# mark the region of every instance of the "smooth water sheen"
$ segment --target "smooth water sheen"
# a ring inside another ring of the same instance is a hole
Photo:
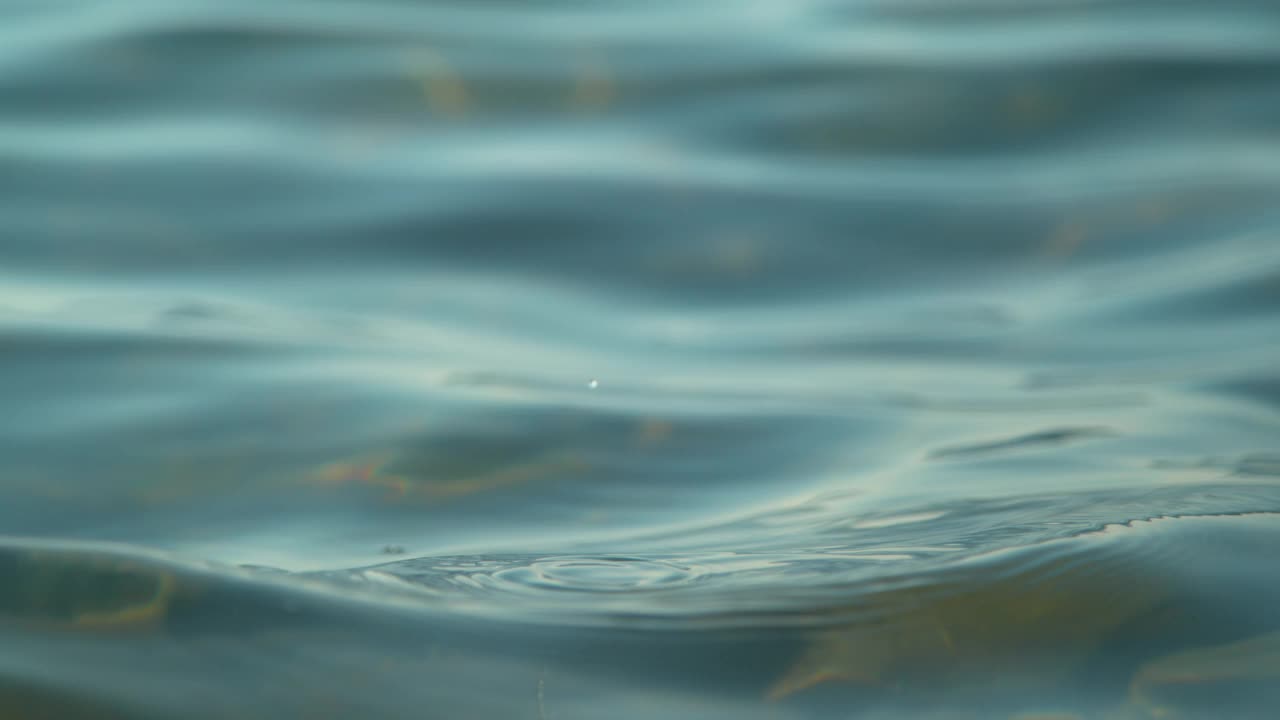
[[[1280,698],[1280,12],[1269,0],[707,0],[700,2],[377,0],[11,0],[0,7],[0,672],[0,716],[27,718],[841,719],[846,718],[1272,718]]]

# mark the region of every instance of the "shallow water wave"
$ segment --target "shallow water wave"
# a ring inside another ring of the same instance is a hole
[[[1134,585],[1136,576],[1169,577],[1183,573],[1177,553],[1159,542],[1132,537],[1131,529],[1164,538],[1163,524],[1186,518],[1189,536],[1200,523],[1263,523],[1280,508],[1272,488],[1225,484],[1214,491],[1062,495],[929,508],[920,512],[881,516],[847,500],[839,505],[827,498],[828,512],[796,508],[707,528],[684,528],[664,536],[609,540],[609,546],[649,549],[632,555],[492,555],[430,556],[388,561],[363,570],[320,573],[315,576],[341,583],[381,585],[406,597],[506,618],[514,611],[538,622],[586,626],[636,623],[649,627],[753,626],[768,614],[767,627],[831,624],[829,605],[848,604],[860,596],[903,585],[960,583],[972,586],[997,585],[1007,573],[1029,583],[1030,568],[1052,557],[1071,557],[1070,563],[1091,565],[1099,584]],[[1002,570],[983,559],[1009,553],[1029,559]],[[1095,534],[1124,536],[1110,544],[1104,553],[1091,539]],[[672,553],[676,545],[699,552]],[[1043,513],[1047,506],[1056,510],[1051,518]],[[1240,513],[1240,507],[1261,508]]]
[[[1280,251],[1280,20],[1272,3],[1116,0],[619,3],[287,0],[270,4],[115,1],[9,4],[0,31],[0,535],[0,591],[0,715],[68,718],[281,717],[656,718],[1269,718],[1274,705],[1278,588],[1268,553],[1276,545]]]
[[[198,717],[245,712],[251,718],[326,705],[394,718],[409,699],[476,711],[481,718],[531,712],[531,705],[556,697],[557,711],[573,717],[610,702],[626,717],[649,717],[656,706],[708,716],[808,717],[803,694],[814,687],[886,718],[905,711],[926,716],[944,705],[961,717],[982,717],[965,704],[978,700],[990,707],[1036,707],[1036,702],[1086,708],[1122,705],[1136,717],[1159,716],[1152,698],[1185,691],[1179,685],[1197,674],[1263,688],[1275,671],[1245,661],[1244,649],[1260,660],[1275,651],[1267,631],[1280,624],[1274,587],[1252,571],[1275,540],[1277,513],[1237,516],[1199,516],[1130,523],[1093,534],[992,553],[904,574],[852,578],[848,564],[828,563],[828,580],[846,576],[840,595],[788,615],[722,609],[719,615],[677,602],[651,603],[674,611],[665,624],[640,614],[613,613],[606,625],[582,624],[580,615],[567,613],[554,623],[489,611],[458,596],[464,584],[491,596],[505,573],[494,559],[442,559],[416,578],[409,562],[355,578],[330,575],[309,577],[185,564],[140,551],[89,544],[6,541],[0,568],[6,581],[0,619],[11,641],[0,655],[7,703],[89,717],[93,707],[118,712],[120,717],[163,717],[179,711]],[[657,558],[542,558],[525,566],[542,578],[514,597],[526,609],[533,594],[589,593],[607,608],[622,565],[654,593],[677,587],[659,580],[673,565]],[[1213,668],[1231,637],[1255,644],[1227,656],[1242,668],[1236,674]],[[417,584],[440,580],[431,593],[410,594],[387,583],[397,573]],[[702,577],[709,589],[741,582],[733,572]],[[755,589],[793,602],[787,582]],[[608,569],[574,581],[570,576],[589,565]],[[195,706],[180,691],[209,696],[209,703]],[[103,669],[101,662],[130,662],[129,671]],[[904,683],[922,691],[910,697],[891,689]],[[1227,550],[1231,562],[1205,563]],[[767,692],[773,703],[743,700]],[[952,682],[969,689],[948,695]],[[421,681],[399,687],[412,674]]]

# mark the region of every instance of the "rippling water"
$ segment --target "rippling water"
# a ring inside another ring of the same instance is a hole
[[[9,1],[0,28],[0,370],[0,715],[27,718],[1063,718],[1271,718],[1280,695],[1280,88],[1280,13],[1274,3],[1095,0],[852,0],[638,3],[279,0],[275,2]]]

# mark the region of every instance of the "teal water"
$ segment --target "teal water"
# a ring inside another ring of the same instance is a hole
[[[675,3],[276,0],[272,2],[11,1],[0,6],[0,572],[0,718],[997,718],[1272,718],[1280,689],[1280,97],[1280,7],[1268,2],[838,0]]]

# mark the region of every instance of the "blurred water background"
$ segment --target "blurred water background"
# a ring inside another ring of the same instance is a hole
[[[1113,718],[1271,718],[1280,696],[1280,66],[1280,6],[1266,0],[705,0],[695,1],[7,0],[0,5],[0,680],[0,716],[22,718]]]

